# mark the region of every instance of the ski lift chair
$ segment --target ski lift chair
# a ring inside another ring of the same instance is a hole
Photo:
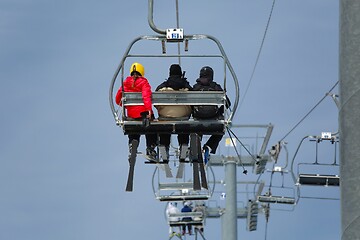
[[[339,175],[335,174],[330,174],[308,173],[300,173],[300,168],[306,166],[310,168],[321,169],[325,169],[325,167],[331,168],[339,166],[336,160],[337,156],[337,144],[339,140],[336,136],[331,136],[331,133],[323,132],[321,136],[316,136],[311,138],[310,141],[315,142],[316,146],[316,155],[315,162],[311,163],[306,162],[302,162],[298,163],[297,173],[298,171],[298,177],[296,181],[296,185],[301,186],[301,185],[310,186],[340,186],[340,179]],[[334,146],[335,151],[334,152],[334,163],[320,163],[318,160],[318,145],[325,140],[329,140]]]
[[[169,225],[172,227],[188,225],[197,226],[202,226],[204,223],[204,217],[202,212],[183,212],[179,213],[173,213],[169,214],[169,218],[174,218],[172,217],[180,218],[180,220],[178,221],[169,221]],[[185,221],[181,220],[184,218],[192,218],[192,220],[190,221]]]
[[[159,168],[155,168],[152,180],[152,186],[154,195],[157,200],[165,202],[182,201],[187,201],[208,200],[212,196],[215,185],[211,185],[206,188],[202,186],[198,189],[194,190],[194,183],[191,178],[186,180],[185,179],[185,173],[183,178],[179,179],[174,178],[168,179],[170,178],[165,178]],[[214,172],[213,174],[213,170],[207,171],[207,175],[206,179],[210,178],[215,179]],[[186,176],[188,173],[186,171]]]
[[[123,56],[117,69],[114,74],[110,85],[109,94],[110,107],[114,117],[116,125],[121,127],[125,135],[134,134],[138,134],[143,135],[148,133],[167,134],[190,134],[190,150],[192,157],[190,160],[193,164],[194,180],[193,190],[199,190],[207,185],[201,153],[201,139],[198,137],[192,138],[191,135],[224,135],[226,127],[230,125],[235,114],[239,100],[239,86],[237,78],[233,69],[219,41],[212,36],[200,34],[188,35],[183,35],[182,30],[178,29],[173,30],[169,32],[161,31],[155,31],[162,35],[150,35],[140,36],[136,38],[130,43]],[[232,77],[234,86],[232,89],[235,94],[233,101],[232,109],[228,109],[223,118],[201,120],[193,118],[187,119],[156,119],[148,124],[129,118],[126,114],[125,106],[138,105],[143,104],[141,93],[134,93],[124,92],[121,101],[121,107],[116,109],[114,104],[115,84],[119,81],[123,86],[125,61],[129,58],[150,58],[159,60],[164,57],[172,59],[177,58],[178,60],[186,58],[217,58],[223,60],[222,65],[224,69],[224,80],[222,86],[225,91],[197,92],[153,92],[152,97],[153,105],[188,105],[192,106],[201,105],[216,105],[225,109],[226,97],[226,72],[229,71]],[[209,40],[216,44],[220,53],[212,54],[188,54],[188,43],[192,40]],[[161,42],[162,50],[162,54],[130,54],[132,47],[140,41],[157,42]],[[165,42],[185,42],[185,53],[168,54],[165,47]],[[198,175],[200,169],[202,182],[200,184]],[[151,28],[156,29],[155,25],[150,23]],[[152,13],[151,5],[149,13]],[[133,182],[130,181],[130,187]]]

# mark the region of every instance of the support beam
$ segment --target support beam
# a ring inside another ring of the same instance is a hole
[[[237,178],[236,174],[237,168],[236,163],[238,162],[229,160],[225,162],[225,171],[226,193],[226,205],[225,212],[222,216],[222,240],[237,240]]]

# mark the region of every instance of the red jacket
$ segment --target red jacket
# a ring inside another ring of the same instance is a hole
[[[141,117],[140,113],[146,111],[151,111],[152,114],[152,92],[151,87],[148,81],[145,77],[139,77],[134,81],[132,77],[128,76],[124,81],[123,83],[125,92],[140,92],[142,93],[143,101],[144,105],[131,106],[127,106],[126,108],[127,112],[127,116],[131,118],[139,118]],[[122,87],[120,87],[117,93],[115,101],[119,105],[121,104],[122,92],[123,92]]]

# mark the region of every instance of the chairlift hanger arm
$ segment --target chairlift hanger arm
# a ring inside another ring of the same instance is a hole
[[[300,142],[298,146],[292,159],[291,165],[290,168],[291,173],[294,183],[295,185],[297,181],[297,179],[294,173],[294,165],[295,159],[300,148],[304,140],[308,138],[314,138],[314,136],[310,135],[303,137]]]
[[[157,28],[153,20],[153,10],[154,0],[149,0],[148,3],[148,21],[149,25],[151,28],[151,29],[160,34],[165,35],[166,33],[166,31],[161,29]]]
[[[233,110],[229,118],[230,122],[231,121],[236,112],[236,110],[238,106],[240,96],[238,95],[240,94],[238,80],[234,71],[221,44],[215,37],[208,35],[200,34],[196,34],[198,35],[185,35],[184,38],[190,40],[205,39],[209,39],[215,42],[217,45],[221,53],[224,57],[225,61],[234,80],[236,95],[233,107]],[[150,28],[156,32],[157,33],[163,35],[161,39],[165,39],[166,35],[166,30],[160,29],[155,25],[153,16],[154,10],[154,0],[148,0],[148,21]],[[179,25],[178,6],[176,6],[177,27],[179,27]],[[223,86],[226,87],[226,81]],[[226,91],[226,88],[223,89]]]

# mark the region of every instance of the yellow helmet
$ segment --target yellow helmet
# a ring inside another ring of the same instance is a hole
[[[130,75],[134,74],[133,73],[133,72],[137,72],[142,76],[144,76],[145,72],[145,70],[143,66],[144,65],[142,65],[139,63],[136,62],[132,64],[130,68]]]

